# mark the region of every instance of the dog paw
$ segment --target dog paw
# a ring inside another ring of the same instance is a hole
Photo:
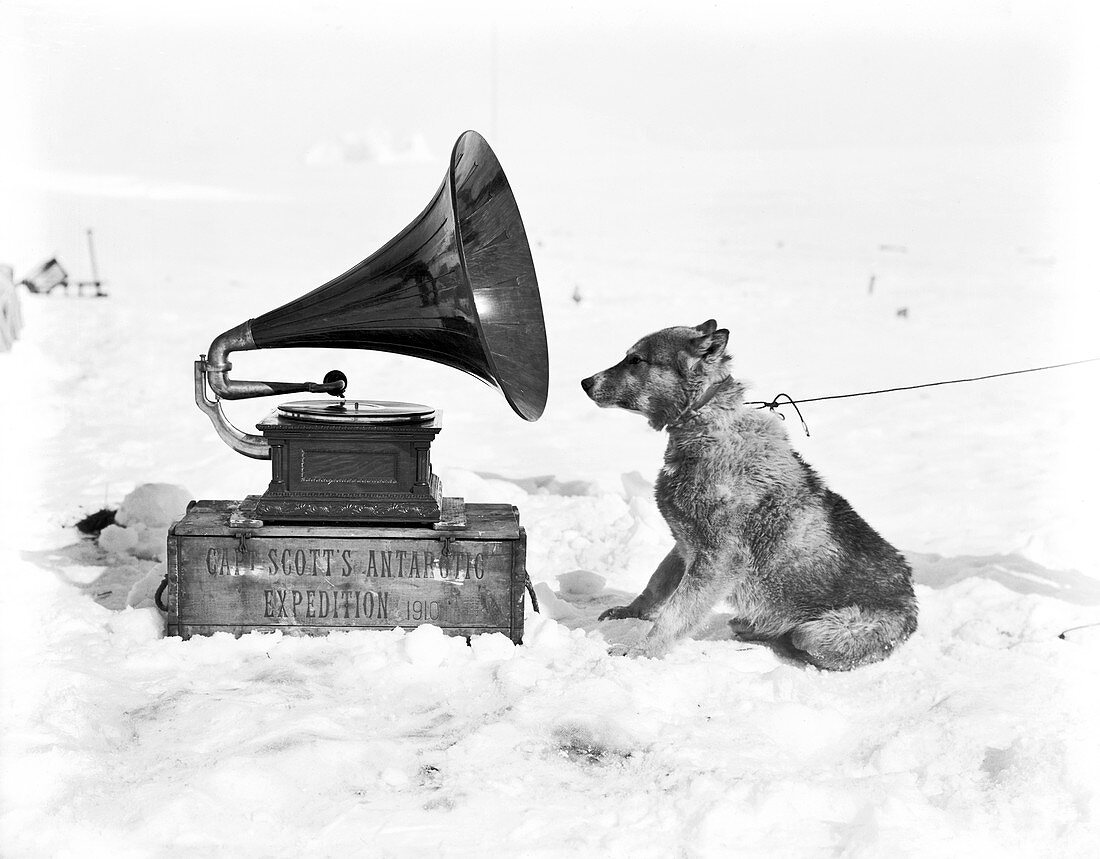
[[[598,620],[601,621],[609,619],[613,619],[636,618],[640,617],[639,613],[630,606],[615,606],[606,610],[599,615]]]

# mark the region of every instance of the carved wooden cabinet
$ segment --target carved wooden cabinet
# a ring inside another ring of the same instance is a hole
[[[429,446],[442,427],[439,419],[401,425],[380,425],[296,420],[275,412],[258,425],[271,448],[272,479],[265,493],[258,498],[255,514],[260,519],[281,521],[390,522],[431,522],[440,520],[442,493],[439,479],[432,471]]]

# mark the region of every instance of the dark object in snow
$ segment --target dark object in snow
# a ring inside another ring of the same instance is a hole
[[[27,287],[30,292],[37,294],[49,294],[56,288],[60,286],[67,292],[68,288],[68,274],[56,258],[50,258],[40,264],[24,277],[21,283]]]
[[[97,535],[108,526],[115,523],[116,510],[104,508],[85,517],[76,523],[75,526],[81,533],[88,535]]]
[[[78,295],[82,295],[85,286],[90,286],[95,288],[94,297],[105,297],[108,295],[102,290],[103,282],[99,277],[94,245],[93,238],[93,232],[90,228],[86,230],[88,244],[89,258],[92,275],[92,281],[78,281]]]
[[[541,613],[536,593],[529,575],[525,574],[525,578],[524,587],[531,601],[533,611],[537,613]]]
[[[562,756],[575,763],[588,764],[605,764],[613,762],[620,763],[633,755],[633,749],[609,727],[586,721],[570,721],[557,725],[552,731],[552,735]]]
[[[442,775],[440,769],[434,765],[426,764],[421,767],[419,771],[419,779],[420,785],[432,790],[439,790],[442,786]]]
[[[168,608],[164,601],[164,596],[168,583],[168,577],[166,573],[157,589],[154,596],[154,601],[158,609],[163,612],[167,613]]]
[[[19,296],[15,287],[13,269],[9,266],[0,263],[0,352],[9,351],[19,337],[23,326],[22,312]]]
[[[909,315],[909,311],[908,307],[901,307],[896,310],[896,316],[899,318],[907,319]]]
[[[65,296],[69,295],[69,274],[55,257],[41,263],[25,276],[21,282],[32,293],[50,295],[56,287],[60,287],[64,290]],[[94,247],[92,229],[87,229],[87,235],[90,265],[92,273],[92,280],[76,282],[78,297],[83,297],[85,287],[93,288],[92,297],[107,297],[107,293],[102,290],[103,282],[99,278]]]
[[[1081,630],[1094,628],[1100,626],[1100,622],[1096,622],[1072,627],[1065,630],[1058,635],[1059,640],[1067,640],[1067,634]]]
[[[167,633],[185,638],[225,631],[237,636],[254,630],[316,635],[340,630],[409,628],[431,623],[447,634],[463,636],[500,632],[517,644],[523,642],[526,536],[514,507],[506,504],[466,504],[466,527],[449,531],[399,525],[347,526],[307,523],[245,526],[237,516],[241,501],[197,501],[168,534]]]

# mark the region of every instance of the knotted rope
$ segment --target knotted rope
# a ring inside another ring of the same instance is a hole
[[[785,419],[783,413],[774,411],[781,405],[790,405],[795,408],[807,436],[811,436],[808,427],[798,407],[799,403],[808,403],[851,398],[970,382],[978,381],[1066,367],[1100,361],[1100,357],[1079,360],[1018,370],[1008,371],[978,376],[866,391],[801,399],[797,401],[786,393],[780,393],[770,401],[747,401],[744,405],[753,405],[761,409],[766,408],[776,413],[781,419]],[[786,398],[786,403],[779,402],[782,398]]]

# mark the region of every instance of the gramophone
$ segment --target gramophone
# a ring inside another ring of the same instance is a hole
[[[548,358],[542,310],[530,249],[512,190],[495,154],[481,135],[469,130],[457,139],[443,183],[422,213],[386,245],[338,277],[300,297],[219,334],[194,366],[195,400],[226,444],[247,457],[271,460],[271,480],[265,492],[237,501],[196,501],[169,534],[168,633],[182,635],[275,628],[317,633],[348,626],[388,626],[432,622],[457,635],[499,629],[518,641],[522,634],[525,534],[511,505],[466,505],[461,498],[446,498],[431,464],[430,445],[443,426],[433,407],[422,404],[345,398],[347,377],[335,369],[317,383],[246,381],[230,378],[232,352],[304,346],[376,350],[422,358],[456,368],[498,388],[514,411],[525,420],[536,421],[544,410],[548,388]],[[235,427],[223,412],[222,401],[294,393],[325,394],[327,398],[282,403],[249,434]]]

